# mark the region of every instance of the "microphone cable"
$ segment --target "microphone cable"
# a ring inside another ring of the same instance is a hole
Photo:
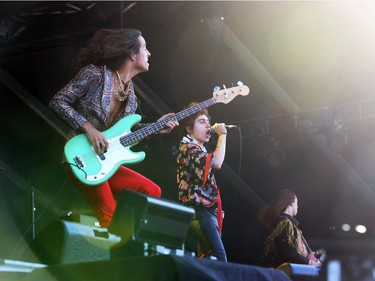
[[[236,203],[239,189],[240,185],[241,172],[242,166],[242,132],[240,126],[235,125],[235,127],[229,127],[231,128],[235,128],[238,130],[239,138],[239,155],[238,172],[238,180],[236,185],[234,185],[235,189],[235,192],[233,202],[233,209]]]

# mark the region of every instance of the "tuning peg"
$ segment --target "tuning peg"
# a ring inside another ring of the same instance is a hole
[[[213,90],[215,91],[219,91],[220,89],[220,87],[219,86],[215,86]]]
[[[237,86],[243,86],[243,82],[239,81],[237,82]]]

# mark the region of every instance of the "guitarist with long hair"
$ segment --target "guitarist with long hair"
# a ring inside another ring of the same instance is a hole
[[[54,96],[50,102],[49,107],[64,121],[72,128],[68,136],[68,140],[80,134],[84,134],[93,150],[101,159],[105,157],[104,153],[108,150],[110,143],[103,133],[114,125],[125,116],[135,114],[138,106],[137,99],[131,79],[139,73],[147,72],[149,68],[148,60],[151,55],[146,46],[146,42],[139,30],[130,28],[117,30],[107,29],[101,29],[95,32],[89,41],[87,46],[82,48],[74,64],[78,72],[75,77]],[[78,156],[76,162],[68,161],[64,157],[63,162],[69,176],[83,195],[102,226],[107,228],[110,224],[116,208],[115,195],[126,189],[144,193],[150,196],[161,197],[161,189],[157,184],[140,174],[122,165],[114,172],[112,176],[99,184],[90,186],[78,179],[76,175],[72,173],[72,167],[83,166]],[[169,118],[164,127],[156,133],[164,134],[169,133],[174,127],[179,125],[178,121],[171,118],[174,114],[170,112],[159,119]],[[140,128],[143,124],[137,124]]]
[[[315,252],[311,250],[299,227],[299,223],[295,217],[298,211],[298,199],[294,192],[288,189],[284,189],[279,191],[271,203],[267,205],[258,213],[258,217],[271,233],[267,238],[265,242],[265,254],[268,265],[275,268],[285,263],[291,263],[311,265],[320,267],[326,255],[325,250],[320,249]]]

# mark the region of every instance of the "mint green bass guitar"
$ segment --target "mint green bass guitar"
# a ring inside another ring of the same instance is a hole
[[[136,131],[132,132],[131,128],[141,121],[141,115],[135,114],[126,116],[117,122],[114,126],[103,132],[103,134],[109,143],[109,147],[103,154],[97,155],[85,134],[81,134],[74,137],[67,142],[64,148],[64,154],[75,176],[82,182],[87,185],[98,185],[108,180],[116,171],[122,165],[136,164],[144,160],[145,156],[145,152],[133,152],[130,148],[143,139],[165,128],[168,121],[173,120],[180,121],[195,113],[216,103],[228,103],[234,99],[237,95],[247,96],[251,90],[240,82],[240,86],[219,90],[213,92],[213,97],[194,106],[183,110],[182,111],[164,119],[151,124]]]

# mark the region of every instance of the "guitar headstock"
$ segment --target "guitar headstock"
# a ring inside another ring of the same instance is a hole
[[[213,99],[214,99],[216,103],[224,103],[226,104],[232,101],[236,96],[240,95],[244,96],[248,95],[250,91],[249,87],[239,82],[238,84],[239,86],[229,88],[225,88],[221,90],[214,90],[213,95]]]

